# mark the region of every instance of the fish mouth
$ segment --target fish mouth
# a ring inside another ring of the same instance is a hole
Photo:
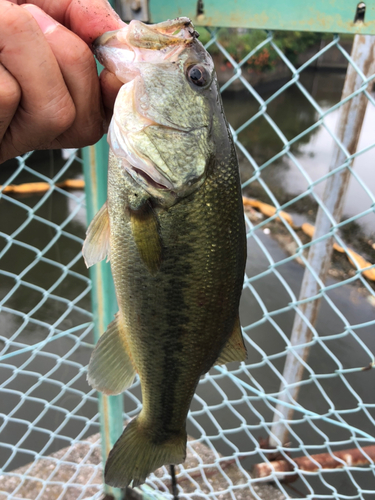
[[[152,25],[146,25],[139,21],[133,20],[126,26],[121,29],[104,33],[93,42],[94,53],[100,63],[117,76],[120,81],[127,83],[132,79],[129,73],[131,63],[152,60],[167,61],[177,61],[179,54],[199,36],[189,18],[183,17]]]
[[[121,46],[127,45],[132,48],[136,47],[141,48],[155,50],[160,50],[173,45],[185,44],[194,39],[199,37],[199,33],[195,29],[190,19],[186,17],[182,17],[152,25],[147,25],[137,20],[132,20],[129,24],[118,30],[110,31],[106,32],[93,41],[93,49],[110,44],[121,43]]]

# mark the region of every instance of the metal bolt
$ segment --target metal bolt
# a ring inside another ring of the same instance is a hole
[[[131,8],[133,12],[139,12],[141,9],[141,1],[139,0],[133,0],[131,4]]]

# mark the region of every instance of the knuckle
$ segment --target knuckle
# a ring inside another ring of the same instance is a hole
[[[62,133],[69,129],[74,123],[76,117],[76,113],[74,105],[72,103],[63,107],[62,107],[54,117],[55,125],[57,128],[59,133]]]
[[[66,63],[72,66],[78,66],[87,65],[91,66],[94,62],[94,58],[92,53],[87,45],[83,41],[75,39],[75,43],[71,43],[65,53],[65,57]]]
[[[7,112],[13,110],[16,108],[21,98],[21,91],[20,87],[15,79],[3,69],[0,64],[0,108],[2,112]]]
[[[45,118],[44,122],[48,131],[51,136],[57,136],[63,133],[70,128],[73,124],[75,120],[76,116],[76,112],[75,107],[72,101],[69,96],[65,96],[60,99],[53,102],[45,112]]]

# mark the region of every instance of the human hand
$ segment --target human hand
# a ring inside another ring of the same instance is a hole
[[[117,92],[121,84],[113,75],[104,70],[99,81],[93,55],[88,45],[104,32],[124,27],[123,23],[105,0],[33,0],[32,4],[24,1],[0,0],[0,163],[30,150],[81,147],[95,143],[105,132]]]

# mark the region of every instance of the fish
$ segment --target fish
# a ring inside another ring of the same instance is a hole
[[[123,488],[142,484],[150,473],[163,465],[183,463],[186,456],[186,423],[188,411],[199,380],[213,365],[246,360],[246,350],[240,326],[239,309],[246,259],[246,237],[238,162],[232,136],[224,112],[212,59],[201,43],[190,20],[184,17],[153,25],[132,21],[125,28],[103,34],[94,44],[97,59],[123,82],[116,100],[108,134],[109,152],[107,201],[90,224],[82,252],[88,267],[106,258],[110,261],[119,311],[97,343],[89,362],[88,381],[92,387],[108,395],[120,394],[130,387],[137,373],[140,379],[142,395],[142,410],[128,425],[110,452],[105,466],[105,482],[114,487]]]

